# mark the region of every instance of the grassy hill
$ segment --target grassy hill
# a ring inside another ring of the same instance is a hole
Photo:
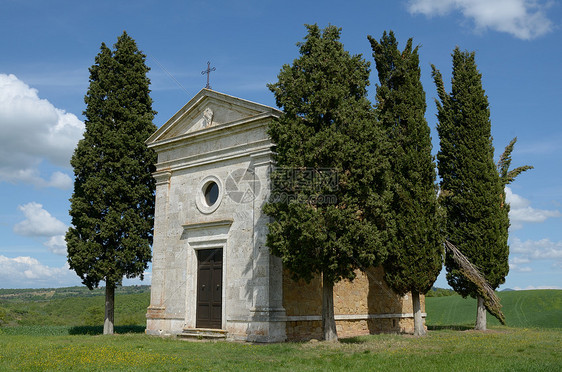
[[[103,324],[104,312],[104,289],[100,288],[91,291],[84,287],[67,287],[69,288],[46,289],[0,289],[0,325],[13,326],[96,326]],[[115,325],[145,325],[146,321],[145,315],[150,299],[150,286],[129,286],[116,288],[115,301]]]
[[[507,325],[513,327],[562,328],[562,290],[529,290],[525,291],[503,291],[497,293],[502,303]],[[436,328],[449,326],[470,327],[474,325],[476,313],[476,300],[472,298],[463,299],[460,295],[441,297],[426,297],[427,326],[431,328]],[[489,314],[487,318],[489,326],[500,325],[499,321]]]

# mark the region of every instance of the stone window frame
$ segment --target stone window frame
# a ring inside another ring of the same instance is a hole
[[[197,194],[195,199],[197,208],[201,213],[206,214],[210,214],[217,210],[221,204],[224,196],[224,187],[222,181],[217,177],[213,175],[209,175],[201,180],[198,186],[197,190]],[[218,188],[218,196],[216,201],[214,204],[210,205],[207,204],[205,192],[209,186],[213,182],[217,184]]]

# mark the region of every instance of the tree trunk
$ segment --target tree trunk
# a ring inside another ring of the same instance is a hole
[[[338,341],[338,339],[336,327],[334,314],[333,295],[333,283],[328,280],[324,274],[323,277],[322,308],[322,326],[324,334],[324,340],[329,341]]]
[[[423,322],[422,314],[421,310],[420,295],[416,290],[411,292],[412,297],[414,316],[414,336],[424,336],[426,333]]]
[[[486,322],[486,311],[487,311],[484,305],[484,300],[481,296],[477,296],[477,314],[476,321],[475,330],[481,330],[485,331],[487,329]]]
[[[110,335],[114,334],[114,305],[115,283],[106,283],[105,298],[105,315],[104,328],[103,335]]]

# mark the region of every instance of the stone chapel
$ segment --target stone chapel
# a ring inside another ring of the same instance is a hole
[[[272,165],[272,143],[267,133],[268,123],[282,113],[277,109],[220,93],[204,88],[148,139],[146,143],[158,153],[155,175],[156,183],[156,201],[152,269],[151,298],[147,313],[147,335],[182,335],[200,337],[216,337],[254,342],[279,342],[287,340],[303,340],[322,337],[321,323],[322,291],[320,278],[309,283],[293,281],[283,267],[280,259],[272,255],[265,244],[269,217],[262,212],[262,207],[268,199],[270,188],[268,176]],[[384,283],[382,268],[373,268],[359,274],[353,282],[344,281],[336,284],[334,290],[335,318],[339,337],[344,337],[381,332],[414,332],[411,296],[398,296]]]

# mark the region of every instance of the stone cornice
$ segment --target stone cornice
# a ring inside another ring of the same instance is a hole
[[[272,154],[271,149],[271,142],[267,139],[263,139],[251,143],[247,143],[204,153],[192,155],[185,157],[158,163],[156,164],[157,170],[154,174],[158,174],[163,171],[176,171],[202,165],[211,164],[217,162],[223,162],[225,161],[248,156],[252,159],[259,157],[269,156]]]
[[[219,220],[206,222],[196,223],[190,223],[182,224],[182,227],[186,230],[192,230],[208,228],[214,228],[219,227],[228,228],[232,225],[233,221],[234,220],[228,219],[224,219],[226,220]]]
[[[171,173],[171,171],[167,169],[163,169],[153,173],[153,177],[154,177],[156,182],[156,186],[164,185],[170,183]]]

